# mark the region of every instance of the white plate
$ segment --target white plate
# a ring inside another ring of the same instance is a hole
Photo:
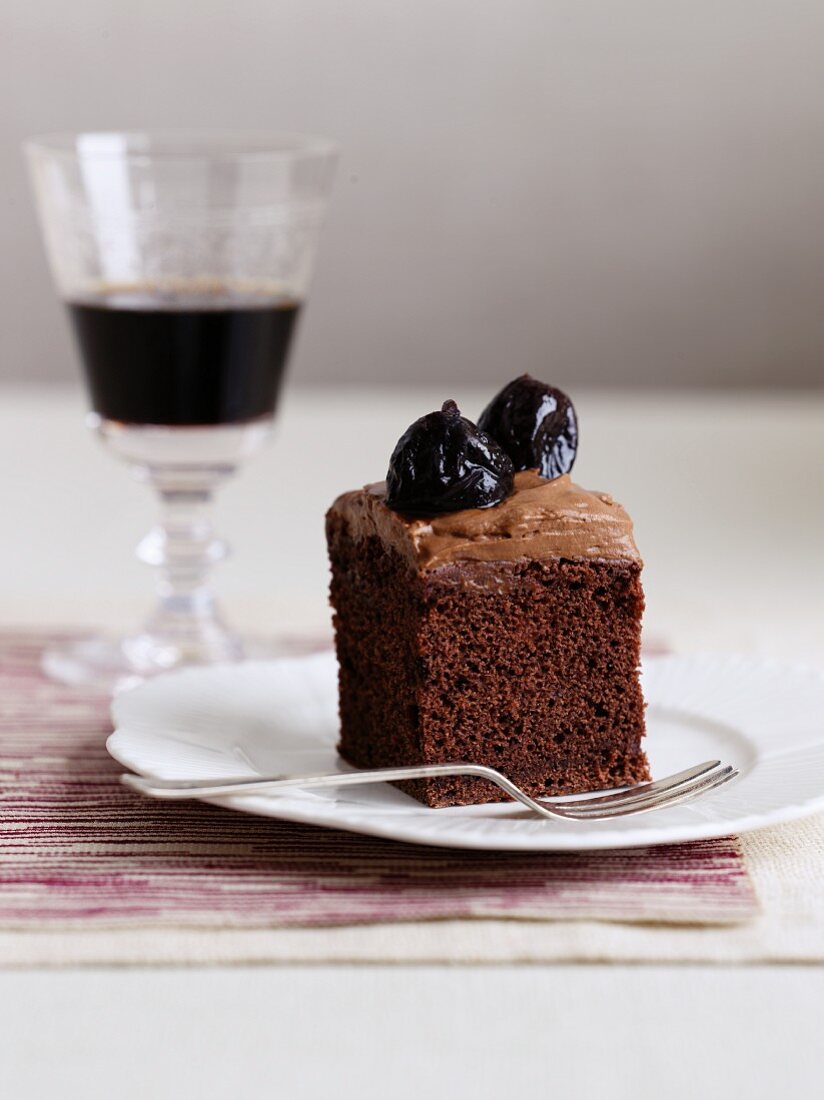
[[[655,777],[668,774],[709,758],[719,758],[740,768],[741,776],[700,801],[655,813],[600,823],[555,822],[535,819],[517,805],[499,804],[432,810],[388,785],[311,792],[295,790],[269,795],[238,795],[219,799],[222,805],[246,812],[429,845],[494,850],[581,850],[655,845],[730,835],[824,811],[824,676],[812,670],[746,657],[652,657],[644,665],[643,684],[648,706],[647,750]],[[350,770],[334,751],[338,732],[335,659],[330,652],[308,657],[191,669],[164,675],[116,698],[113,708],[115,731],[108,740],[109,752],[124,766],[147,777],[169,779]]]

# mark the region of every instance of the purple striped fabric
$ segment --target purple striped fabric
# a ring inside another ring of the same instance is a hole
[[[0,928],[196,926],[218,928],[314,926],[456,917],[577,918],[712,923],[745,920],[756,912],[756,900],[735,838],[640,850],[546,855],[454,851],[420,847],[249,816],[198,803],[172,804],[152,802],[126,790],[117,781],[120,768],[104,751],[109,725],[107,699],[50,683],[39,671],[40,652],[52,637],[0,633]]]

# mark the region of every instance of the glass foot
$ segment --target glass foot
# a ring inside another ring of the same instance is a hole
[[[233,635],[223,635],[219,644],[207,654],[189,651],[169,643],[161,644],[148,633],[122,637],[91,636],[53,646],[45,651],[42,658],[42,669],[52,680],[68,685],[113,694],[127,690],[155,675],[186,666],[240,661],[246,659],[270,659],[315,651],[327,644],[325,639],[289,639],[239,638]]]
[[[141,682],[146,676],[145,670],[138,671],[132,664],[127,654],[126,639],[99,637],[88,637],[49,648],[44,651],[41,662],[44,672],[55,681],[75,687],[83,687],[103,693],[114,694],[132,687]]]

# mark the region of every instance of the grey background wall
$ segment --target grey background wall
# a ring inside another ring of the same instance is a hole
[[[824,378],[824,4],[813,0],[330,0],[2,0],[0,51],[0,378],[69,380],[75,367],[62,313],[52,295],[18,150],[22,137],[47,130],[199,126],[307,129],[339,138],[345,153],[294,367],[295,381],[499,380],[523,368],[570,384],[817,385]]]

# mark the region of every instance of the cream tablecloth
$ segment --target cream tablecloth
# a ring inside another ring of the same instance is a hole
[[[647,565],[648,629],[678,650],[735,649],[824,662],[824,588],[818,579],[823,541],[824,400],[794,401],[771,398],[583,394],[577,403],[585,431],[576,475],[582,483],[611,490],[631,510]],[[448,921],[323,929],[122,932],[0,933],[0,957],[8,963],[67,963],[94,960],[158,962],[299,961],[520,961],[599,960],[821,961],[824,957],[824,819],[818,818],[742,838],[762,908],[760,917],[732,928],[632,926],[596,922]],[[152,520],[151,501],[83,432],[77,394],[22,392],[7,396],[0,413],[3,468],[0,501],[7,536],[0,546],[0,588],[6,625],[123,624],[136,620],[149,595],[150,580],[130,558],[130,547]],[[239,553],[217,580],[238,621],[262,631],[315,632],[327,626],[322,510],[339,490],[379,477],[396,437],[411,419],[441,402],[443,393],[302,392],[287,400],[278,439],[226,491],[220,509],[222,524]],[[455,393],[470,416],[485,395]]]

